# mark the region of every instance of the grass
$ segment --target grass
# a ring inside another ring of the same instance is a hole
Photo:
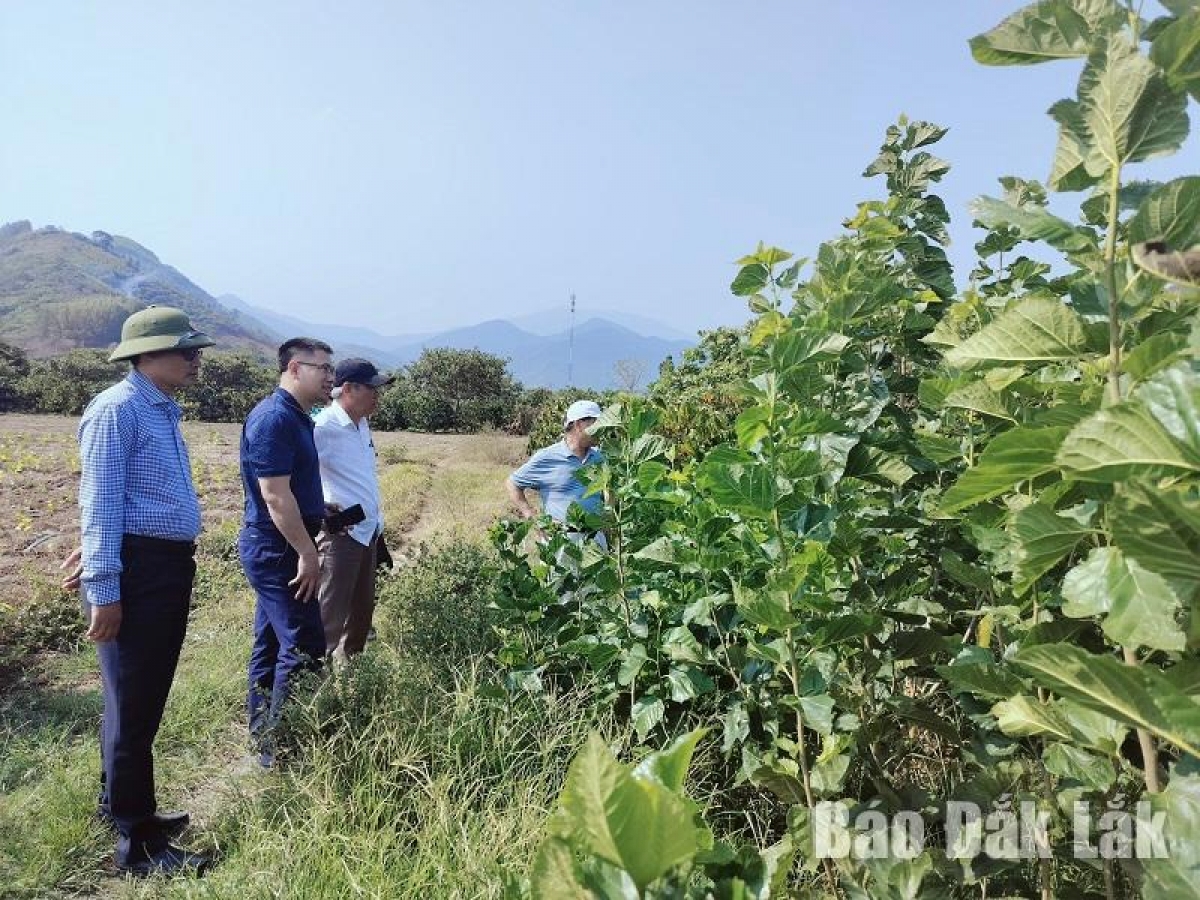
[[[568,763],[595,720],[583,695],[511,697],[498,690],[483,649],[464,646],[460,615],[436,618],[438,582],[419,567],[388,579],[380,603],[434,604],[405,606],[407,623],[426,621],[431,641],[410,649],[383,636],[357,662],[320,682],[306,702],[295,704],[288,721],[290,752],[280,769],[264,774],[247,761],[243,707],[253,601],[232,551],[237,505],[226,480],[228,457],[205,463],[203,489],[219,495],[207,509],[189,631],[155,751],[160,806],[191,811],[194,822],[183,843],[218,855],[219,863],[207,877],[135,882],[112,877],[112,838],[93,821],[98,768],[97,727],[101,704],[92,646],[34,653],[8,672],[0,700],[0,897],[500,897],[506,882],[522,878]],[[390,523],[425,542],[455,535],[479,543],[490,521],[504,509],[503,477],[520,458],[521,440],[504,436],[379,435],[385,513]],[[195,425],[188,436],[195,455],[230,453],[229,434]],[[48,595],[39,601],[60,620],[69,622],[76,599]],[[420,654],[440,645],[460,648],[443,666],[430,666]],[[53,557],[42,557],[40,567],[11,591],[26,592],[35,579],[51,577]],[[455,628],[449,643],[438,644],[436,631]]]

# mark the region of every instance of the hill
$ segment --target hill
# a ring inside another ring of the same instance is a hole
[[[622,386],[615,370],[620,361],[630,370],[640,370],[641,376],[632,387],[644,387],[657,376],[658,365],[666,356],[679,353],[696,342],[641,335],[609,320],[596,318],[576,326],[572,351],[570,330],[540,336],[505,320],[492,320],[468,327],[440,333],[415,343],[397,348],[395,352],[404,363],[415,359],[425,347],[477,348],[511,360],[509,368],[515,378],[526,386],[560,388],[568,386],[568,368],[571,374],[569,384],[580,387],[602,389]]]
[[[145,247],[128,238],[97,231],[88,236],[52,227],[35,229],[25,220],[0,227],[0,341],[16,344],[32,356],[49,356],[82,347],[111,347],[119,338],[121,324],[129,313],[155,302],[185,309],[196,325],[216,338],[220,349],[244,349],[269,358],[283,338],[303,334],[329,341],[338,356],[363,355],[389,369],[415,361],[426,347],[476,348],[509,359],[511,374],[525,386],[559,388],[569,385],[597,389],[622,386],[615,370],[620,362],[627,373],[641,373],[634,386],[643,387],[656,376],[660,361],[695,342],[644,334],[606,318],[590,318],[575,328],[573,351],[568,317],[553,312],[519,319],[527,328],[501,318],[432,334],[385,335],[366,327],[315,323],[251,304],[232,294],[215,298]],[[660,323],[616,313],[626,321],[639,321],[656,331],[670,331]]]
[[[571,357],[569,315],[547,311],[544,315],[526,316],[514,320],[495,319],[459,328],[423,335],[388,335],[363,327],[316,323],[254,305],[230,294],[218,299],[270,326],[278,334],[310,334],[331,342],[338,356],[362,355],[385,367],[397,367],[416,360],[423,349],[441,347],[482,350],[510,360],[510,371],[524,386],[561,388],[567,385],[568,362]],[[677,354],[696,342],[642,333],[606,318],[590,318],[576,328],[571,382],[576,386],[600,389],[618,386],[614,371],[618,360],[631,360],[643,370],[642,388],[656,376],[659,362],[668,355]],[[644,322],[647,327],[671,331],[653,320],[621,315],[625,319]]]
[[[255,319],[228,308],[146,248],[132,240],[98,231],[89,236],[52,227],[34,229],[27,220],[0,227],[0,340],[17,345],[33,356],[46,356],[81,347],[109,347],[119,340],[121,323],[133,311],[151,304],[171,305],[186,311],[196,326],[213,336],[223,349],[244,349],[261,355],[272,355],[276,341],[272,332]]]

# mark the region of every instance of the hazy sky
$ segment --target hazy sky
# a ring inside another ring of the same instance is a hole
[[[24,218],[77,231],[103,230],[133,237],[214,294],[236,293],[250,302],[320,321],[362,324],[393,332],[424,331],[563,305],[573,289],[580,304],[652,315],[685,331],[745,320],[745,306],[727,292],[735,259],[761,239],[807,255],[837,231],[858,200],[880,194],[883,184],[859,177],[897,113],[933,120],[952,129],[938,152],[954,165],[941,191],[955,219],[953,257],[965,277],[973,237],[964,205],[1006,173],[1045,178],[1056,136],[1045,108],[1074,90],[1078,61],[1027,68],[987,68],[973,63],[966,42],[1022,4],[990,0],[755,0],[508,0],[397,2],[3,0],[0,4],[0,221]],[[1146,176],[1169,177],[1195,165],[1198,142],[1192,138],[1181,159],[1143,167]]]

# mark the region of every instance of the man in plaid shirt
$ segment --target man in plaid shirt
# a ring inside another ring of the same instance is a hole
[[[116,866],[123,872],[140,875],[204,869],[209,858],[182,850],[170,842],[188,823],[187,814],[157,811],[152,750],[184,638],[195,570],[194,544],[201,527],[200,505],[192,482],[188,452],[180,430],[181,409],[172,396],[197,379],[202,350],[214,341],[194,329],[183,311],[153,305],[128,317],[110,361],[128,360],[133,368],[126,378],[97,395],[85,410],[78,430],[81,464],[82,567],[80,577],[89,618],[87,637],[96,643],[104,690],[100,816],[117,830]]]

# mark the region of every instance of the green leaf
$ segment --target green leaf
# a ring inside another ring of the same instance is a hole
[[[1137,213],[1128,223],[1128,236],[1131,243],[1153,242],[1165,244],[1169,250],[1186,250],[1200,244],[1200,176],[1191,176],[1173,180],[1159,188],[1142,203]]]
[[[1134,728],[1141,728],[1194,756],[1200,756],[1200,703],[1179,690],[1159,672],[1149,666],[1128,666],[1108,656],[1096,656],[1078,647],[1056,644],[1020,649],[1012,661],[1039,683],[1078,703]]]
[[[1128,728],[1104,714],[1085,708],[1071,700],[1060,698],[1057,702],[1057,708],[1066,718],[1074,734],[1074,743],[1086,749],[1094,750],[1108,756],[1117,755],[1128,734]]]
[[[1090,175],[1085,165],[1090,139],[1084,118],[1082,105],[1079,101],[1063,99],[1050,106],[1049,113],[1059,126],[1058,141],[1052,168],[1048,181],[1051,187],[1060,191],[1074,191],[1086,189],[1096,183],[1097,177]]]
[[[675,565],[676,561],[674,541],[669,537],[664,535],[659,537],[633,554],[634,558],[662,563],[669,565]]]
[[[1150,414],[1177,440],[1195,454],[1200,454],[1200,376],[1187,364],[1178,364],[1155,375],[1135,390],[1133,396],[1144,403]]]
[[[735,421],[735,431],[739,448],[748,451],[753,451],[770,434],[771,406],[757,405],[744,410]]]
[[[1128,559],[1115,547],[1103,547],[1092,550],[1087,559],[1069,572],[1063,582],[1063,614],[1074,619],[1103,615],[1102,629],[1114,642],[1126,646],[1183,651],[1186,637],[1175,621],[1181,604],[1163,577],[1141,567],[1136,561]]]
[[[641,643],[635,643],[630,649],[620,668],[617,679],[620,686],[627,686],[632,684],[640,670],[647,661],[648,657],[645,645]]]
[[[880,484],[902,486],[915,475],[915,471],[899,456],[882,450],[876,447],[869,447],[860,443],[851,450],[847,458],[844,474]]]
[[[618,762],[598,735],[592,734],[584,748],[572,763],[560,800],[577,833],[585,839],[588,849],[599,857],[624,869],[641,889],[676,866],[689,860],[702,846],[700,833],[693,823],[687,801],[666,788],[656,780],[637,778]]]
[[[781,336],[771,348],[771,359],[774,369],[781,374],[792,368],[803,364],[836,360],[849,344],[851,340],[844,335],[812,329],[794,329]]]
[[[831,735],[833,728],[833,718],[834,700],[827,693],[815,696],[802,696],[797,699],[804,718],[805,723],[822,735]]]
[[[593,900],[594,894],[580,883],[574,854],[568,842],[558,837],[550,836],[543,840],[535,857],[530,873],[530,888],[534,900]]]
[[[780,248],[765,245],[761,241],[754,252],[736,261],[737,266],[745,266],[753,263],[757,263],[770,267],[789,260],[793,258],[793,254]]]
[[[1025,687],[1020,678],[1009,670],[993,663],[971,663],[935,667],[936,671],[956,690],[968,692],[985,698],[1005,699],[1021,694]]]
[[[1014,557],[1014,571],[1013,590],[1019,596],[1027,592],[1038,580],[1076,547],[1081,540],[1094,532],[1075,521],[1058,515],[1045,503],[1033,503],[1013,515],[1012,530],[1017,542]]]
[[[727,754],[736,746],[747,739],[750,733],[750,725],[749,716],[743,704],[735,703],[726,712],[723,723],[722,744],[722,752]]]
[[[1200,9],[1193,9],[1170,24],[1154,38],[1150,53],[1151,59],[1163,69],[1171,86],[1190,93],[1193,98],[1200,100]]]
[[[1071,2],[1067,0],[1040,0],[1010,15],[990,31],[970,39],[970,48],[976,61],[986,65],[1029,65],[1060,59],[1077,58],[1087,55],[1096,28],[1119,12],[1112,2]]]
[[[775,765],[764,765],[755,770],[751,775],[751,781],[756,785],[767,788],[786,804],[793,805],[806,803],[806,798],[802,783],[798,777],[782,770],[777,762]]]
[[[667,683],[670,689],[670,699],[676,702],[686,702],[713,690],[715,685],[701,670],[692,666],[687,666],[679,668],[674,667],[668,672]]]
[[[1011,422],[1016,423],[1015,415],[1006,403],[1002,395],[988,385],[984,380],[970,383],[953,391],[945,397],[942,405],[947,408],[966,409]]]
[[[711,627],[713,623],[712,614],[714,608],[719,607],[730,599],[729,594],[715,594],[704,596],[696,599],[685,608],[682,614],[681,619],[684,625],[694,624]]]
[[[1122,369],[1136,381],[1143,381],[1165,368],[1177,362],[1188,350],[1188,339],[1186,335],[1175,332],[1159,332],[1141,342],[1128,354],[1122,360]]]
[[[1094,790],[1107,791],[1115,781],[1116,775],[1111,760],[1067,743],[1054,742],[1047,747],[1043,754],[1043,763],[1048,771],[1061,777],[1070,779]]]
[[[785,632],[796,625],[796,619],[788,610],[788,596],[786,592],[764,589],[746,589],[735,581],[734,586],[735,600],[739,611],[743,618],[756,625],[776,631]]]
[[[639,741],[644,741],[646,737],[664,718],[665,708],[662,700],[651,694],[645,694],[638,698],[634,704],[631,713],[633,722]]]
[[[1133,400],[1099,410],[1070,430],[1057,455],[1056,460],[1067,476],[1079,480],[1106,483],[1112,483],[1137,477],[1150,478],[1200,471],[1200,450],[1185,446],[1176,441],[1144,403]]]
[[[942,465],[960,460],[963,456],[963,451],[959,440],[940,435],[923,432],[914,432],[914,439],[921,454],[933,462]]]
[[[1143,875],[1141,886],[1143,900],[1168,900],[1195,895],[1197,885],[1200,885],[1200,842],[1195,837],[1200,834],[1200,776],[1185,775],[1176,770],[1164,791],[1156,795],[1150,795],[1151,813],[1164,813],[1163,836],[1166,852],[1162,858],[1154,857],[1141,860]]]
[[[711,658],[707,649],[700,644],[687,626],[681,625],[667,631],[662,640],[662,649],[673,661],[703,664]]]
[[[683,792],[684,783],[697,744],[707,734],[707,729],[699,728],[678,737],[662,750],[653,752],[646,756],[634,769],[635,777],[656,781],[667,789],[675,793]]]
[[[760,518],[770,518],[780,495],[778,487],[772,471],[746,452],[723,445],[709,452],[697,472],[697,481],[701,489],[707,492],[716,503],[738,513]]]
[[[991,593],[993,589],[992,577],[989,571],[969,563],[964,560],[954,551],[943,548],[939,556],[939,562],[944,572],[961,585],[985,593]]]
[[[1148,569],[1170,579],[1200,584],[1200,498],[1182,490],[1166,490],[1139,483],[1128,483],[1119,491],[1109,507],[1113,541],[1126,555]]]
[[[952,367],[967,369],[980,366],[1030,362],[1044,362],[1075,359],[1087,350],[1087,338],[1083,322],[1077,314],[1057,299],[1040,296],[1031,296],[1011,307],[979,331],[945,354],[945,362]]]
[[[967,507],[1002,494],[1019,484],[1056,470],[1056,457],[1060,447],[1069,430],[1065,427],[1036,428],[1019,426],[997,436],[988,444],[976,465],[965,471],[959,479],[943,496],[938,509],[940,515],[950,515]]]
[[[991,229],[1002,227],[1015,228],[1024,239],[1032,241],[1043,241],[1053,247],[1067,253],[1099,250],[1094,236],[1039,206],[1020,206],[1001,200],[985,196],[976,199],[970,206],[971,215],[985,227]]]
[[[822,796],[829,796],[839,793],[849,768],[850,759],[848,755],[840,753],[827,757],[824,753],[810,771],[810,783],[815,794]]]
[[[858,641],[862,636],[873,634],[879,630],[882,621],[878,615],[854,614],[836,617],[830,620],[819,629],[814,636],[812,646],[823,647],[851,641]]]
[[[991,714],[996,717],[998,726],[1004,734],[1015,737],[1046,736],[1065,741],[1073,741],[1073,733],[1067,720],[1055,706],[1044,704],[1026,695],[1019,695],[995,704],[991,710]]]
[[[894,659],[906,659],[917,658],[941,653],[947,651],[947,639],[930,628],[917,628],[915,629],[895,632],[888,643],[892,644]]]
[[[1080,110],[1090,139],[1085,164],[1088,174],[1099,177],[1124,164],[1148,159],[1178,150],[1189,132],[1185,93],[1172,90],[1158,67],[1138,51],[1122,33],[1115,32],[1091,53],[1079,82]]]
[[[731,284],[731,291],[736,296],[748,296],[760,292],[770,281],[770,271],[767,266],[757,262],[743,266]]]

